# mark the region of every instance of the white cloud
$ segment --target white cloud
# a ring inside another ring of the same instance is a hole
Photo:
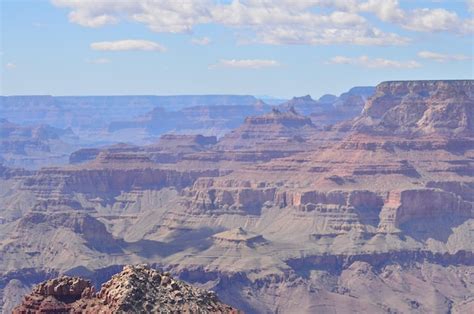
[[[400,8],[398,0],[367,0],[360,3],[354,10],[362,12],[369,12],[373,13],[382,21],[392,23],[406,29],[419,32],[443,32],[441,31],[463,34],[472,33],[474,30],[468,26],[472,24],[472,18],[463,20],[458,16],[456,12],[447,10],[442,8],[417,8],[410,10],[404,10]],[[469,6],[473,6],[474,0],[467,0]]]
[[[12,62],[8,62],[5,66],[6,68],[12,70],[16,68],[17,66],[16,64]]]
[[[318,14],[307,10],[316,4],[323,5],[329,5],[330,1],[295,1],[281,0],[277,2],[263,1],[233,2],[229,5],[219,5],[212,11],[214,20],[227,26],[245,30],[252,30],[256,38],[244,41],[278,45],[283,44],[323,45],[334,44],[379,45],[398,45],[408,43],[408,39],[393,33],[386,33],[369,25],[368,21],[363,17],[355,13],[338,10],[325,14]]]
[[[122,19],[126,19],[145,24],[152,30],[156,32],[169,32],[174,33],[191,32],[195,25],[214,23],[237,29],[247,37],[246,42],[258,42],[270,44],[306,44],[317,45],[322,44],[345,43],[361,45],[395,45],[407,43],[408,39],[393,33],[387,33],[371,26],[365,18],[356,12],[348,11],[350,7],[342,0],[330,1],[325,0],[299,1],[282,0],[276,1],[259,0],[235,1],[223,4],[219,2],[208,0],[183,0],[177,1],[155,0],[117,1],[107,0],[98,1],[85,0],[53,0],[54,4],[63,7],[67,7],[71,9],[69,16],[71,22],[90,27],[96,27],[115,23]],[[325,14],[309,10],[316,5],[337,8]]]
[[[152,41],[142,40],[137,40],[127,39],[129,40],[109,41],[97,42],[91,43],[90,47],[94,50],[107,51],[123,51],[132,50],[153,51],[157,51],[162,52],[167,51],[165,47],[157,43]]]
[[[68,16],[70,22],[78,24],[85,27],[93,27],[91,28],[101,27],[105,25],[118,23],[122,14],[132,14],[138,10],[139,10],[138,2],[127,0],[122,1],[106,0],[51,0],[53,4],[60,7],[64,7],[72,9]]]
[[[241,68],[256,69],[280,66],[280,63],[274,60],[256,59],[222,59],[217,63],[210,66],[210,68]]]
[[[99,58],[95,59],[87,59],[86,61],[87,63],[96,64],[104,64],[112,62],[109,60],[111,59],[105,58]]]
[[[440,8],[421,8],[407,9],[401,8],[398,0],[247,0],[225,2],[214,0],[181,0],[177,1],[161,0],[100,0],[52,0],[55,5],[70,8],[69,21],[88,27],[98,27],[126,20],[142,23],[154,32],[190,33],[196,25],[207,24],[218,24],[235,29],[240,37],[246,37],[243,41],[270,44],[307,44],[311,45],[332,44],[377,45],[399,45],[409,43],[409,39],[399,34],[381,30],[382,26],[375,27],[364,15],[369,14],[375,16],[382,24],[386,23],[417,32],[448,32],[462,34],[472,33],[474,28],[473,18],[460,18],[455,12]],[[469,7],[474,8],[473,0],[468,0]]]
[[[207,45],[211,43],[211,39],[207,37],[202,37],[204,38],[195,38],[191,39],[191,43],[196,45],[200,45],[202,46]]]
[[[421,67],[421,64],[413,60],[404,61],[400,61],[381,58],[370,58],[367,56],[361,56],[356,58],[352,58],[341,56],[335,56],[328,61],[329,64],[348,64],[360,66],[370,68],[406,68],[408,69]]]
[[[257,42],[279,45],[282,44],[297,44],[320,45],[343,44],[366,45],[384,46],[395,45],[402,45],[406,44],[411,40],[393,33],[386,33],[376,28],[344,28],[340,29],[336,28],[323,29],[317,28],[303,28],[297,29],[285,26],[286,27],[280,27],[268,28],[257,33]]]
[[[472,59],[472,57],[460,54],[451,55],[438,53],[429,51],[421,51],[417,54],[420,58],[429,59],[433,60],[437,62],[459,61],[463,61]]]
[[[152,30],[156,32],[170,32],[175,33],[190,32],[194,25],[211,22],[210,14],[207,9],[212,6],[212,2],[207,0],[181,0],[177,1],[161,0],[119,0],[51,0],[57,6],[70,8],[69,21],[87,27],[98,27],[110,24],[114,24],[125,18],[137,22],[144,23]]]
[[[401,26],[407,29],[416,31],[425,32],[436,32],[443,31],[462,32],[462,24],[458,16],[455,12],[451,12],[444,9],[429,9],[426,8],[422,9],[417,9],[412,12],[410,16],[404,19]]]
[[[107,24],[114,24],[118,22],[118,18],[117,18],[113,16],[104,14],[95,16],[91,16],[83,12],[80,11],[76,12],[74,11],[69,14],[69,20],[82,26],[95,28],[93,27],[99,27],[103,26]]]
[[[469,11],[473,13],[474,13],[474,0],[466,0],[466,3]]]
[[[398,0],[369,0],[358,5],[358,10],[367,12],[371,12],[375,14],[379,19],[385,22],[399,22],[403,21],[405,17],[405,13],[399,6]]]

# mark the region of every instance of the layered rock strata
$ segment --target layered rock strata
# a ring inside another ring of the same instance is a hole
[[[470,312],[474,292],[473,270],[474,186],[474,138],[470,129],[473,81],[382,82],[360,116],[350,123],[324,128],[293,110],[279,111],[247,119],[242,126],[215,142],[213,138],[167,136],[155,145],[114,151],[103,150],[87,163],[28,172],[2,168],[0,207],[5,218],[0,230],[0,287],[9,295],[54,274],[80,274],[102,283],[121,265],[142,262],[151,263],[201,287],[216,290],[223,301],[249,313],[281,312],[285,313],[343,312]],[[459,107],[452,115],[447,113],[452,106]]]

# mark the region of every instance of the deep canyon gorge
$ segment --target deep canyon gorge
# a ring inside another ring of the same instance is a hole
[[[0,150],[0,305],[5,313],[12,311],[37,283],[62,275],[79,276],[89,280],[97,289],[126,265],[147,264],[159,270],[201,289],[215,291],[220,301],[246,313],[472,313],[474,305],[474,80],[440,80],[436,81],[386,81],[374,87],[357,87],[339,96],[327,95],[315,100],[308,95],[273,104],[248,96],[131,96],[103,98],[36,96],[0,97]],[[212,306],[224,306],[211,296]]]

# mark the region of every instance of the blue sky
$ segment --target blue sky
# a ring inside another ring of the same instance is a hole
[[[474,1],[319,0],[233,1],[184,0],[168,1],[138,0],[134,1],[88,0],[19,1],[1,0],[1,72],[0,91],[1,95],[36,94],[69,95],[106,95],[143,94],[152,95],[189,94],[247,94],[286,97],[309,94],[316,98],[326,93],[339,94],[353,86],[374,85],[385,80],[420,79],[472,79],[474,74],[473,61]]]

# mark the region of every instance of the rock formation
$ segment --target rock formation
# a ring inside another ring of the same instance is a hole
[[[125,266],[122,272],[113,276],[110,280],[103,284],[100,291],[96,292],[90,281],[75,277],[64,276],[41,283],[34,287],[32,293],[25,296],[21,304],[13,310],[13,314],[28,313],[81,313],[86,312],[90,313],[107,312],[117,313],[162,312],[197,313],[238,313],[237,310],[220,302],[215,293],[195,288],[166,274],[161,273],[145,265]]]
[[[386,134],[422,135],[427,134],[467,135],[472,136],[474,131],[474,110],[473,106],[474,98],[474,87],[471,81],[418,81],[416,82],[385,82],[378,85],[374,96],[367,103],[361,117],[357,119],[354,128],[364,132],[376,132]]]
[[[338,98],[334,100],[333,105],[339,113],[347,117],[353,118],[359,115],[364,107],[367,100],[369,98],[375,93],[375,87],[364,86],[366,87],[355,87],[351,88],[348,92],[342,93]]]
[[[313,99],[310,95],[300,97],[294,97],[290,100],[280,105],[283,110],[288,110],[293,107],[299,112],[305,115],[326,113],[334,110],[332,103],[324,102],[320,102]]]
[[[351,121],[326,129],[291,107],[249,117],[236,129],[222,137],[166,135],[152,145],[101,149],[88,162],[29,171],[0,167],[0,223],[0,289],[6,291],[0,300],[9,306],[5,296],[59,274],[82,275],[100,284],[119,270],[119,265],[149,263],[195,285],[216,291],[223,302],[250,313],[280,312],[284,313],[345,312],[469,312],[473,305],[474,242],[471,231],[474,227],[474,138],[471,126],[473,81],[381,82],[360,116]]]
[[[265,239],[260,235],[249,232],[240,227],[230,230],[226,231],[213,235],[213,237],[218,244],[225,246],[239,246],[243,245],[246,246],[250,246],[261,245],[266,243]]]
[[[57,164],[62,164],[67,163],[67,159],[69,155],[76,147],[79,138],[74,134],[70,128],[66,129],[60,129],[47,125],[23,126],[11,122],[5,119],[0,119],[0,161],[9,166],[35,168],[46,162],[53,162]]]

